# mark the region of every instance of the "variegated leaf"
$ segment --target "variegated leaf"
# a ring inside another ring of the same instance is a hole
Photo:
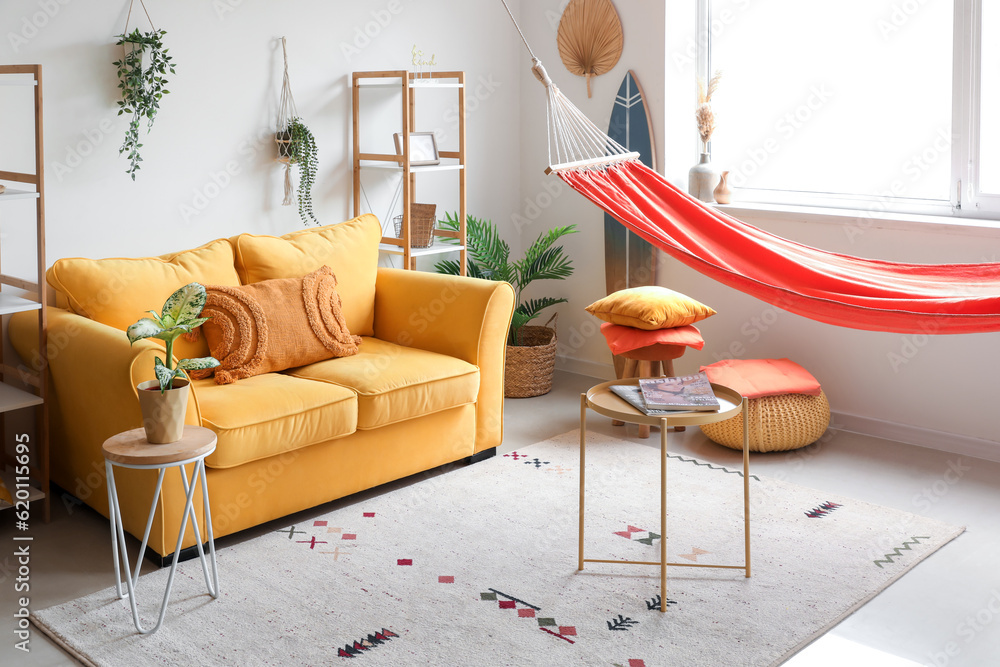
[[[218,367],[221,363],[213,357],[202,357],[204,358],[188,359],[183,359],[178,362],[177,368],[185,371],[194,370],[199,370]]]
[[[191,320],[198,318],[206,302],[207,294],[204,286],[194,281],[175,291],[166,301],[164,305],[161,318],[166,326],[172,326],[178,323],[186,323]],[[172,320],[167,324],[168,316]]]
[[[167,368],[159,357],[155,357],[154,368],[156,377],[159,382],[161,390],[161,393],[166,390],[172,388],[172,382],[178,373],[177,369],[171,369]]]
[[[131,344],[144,338],[155,337],[164,330],[157,322],[149,318],[142,318],[134,324],[128,327],[126,333]]]

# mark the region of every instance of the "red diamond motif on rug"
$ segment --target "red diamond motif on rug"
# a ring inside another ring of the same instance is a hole
[[[398,559],[397,561],[397,565],[400,566],[411,566],[412,564],[412,559]]]
[[[364,512],[363,515],[366,518],[371,518],[375,517],[375,512]]]
[[[445,576],[443,575],[438,577],[439,584],[440,583],[444,583],[449,584],[454,583],[454,576]]]
[[[531,618],[535,617],[535,610],[528,608],[518,609],[518,616],[522,618]]]
[[[314,527],[324,527],[328,525],[328,521],[324,520],[318,520],[314,521]]]
[[[509,600],[502,600],[498,602],[499,608],[504,609],[512,609],[516,608],[516,602]]]
[[[342,536],[342,540],[356,540],[356,534],[348,533],[344,533]]]
[[[628,525],[627,530],[623,531],[617,531],[613,534],[621,536],[627,539],[631,539],[631,534],[638,532],[645,532],[643,529]]]

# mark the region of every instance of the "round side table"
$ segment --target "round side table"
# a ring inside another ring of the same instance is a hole
[[[646,415],[610,390],[611,385],[638,385],[638,378],[623,379],[603,383],[593,387],[585,394],[581,394],[580,431],[579,557],[577,570],[583,570],[585,563],[600,563],[660,565],[661,613],[666,611],[666,574],[668,566],[687,567],[702,567],[744,570],[747,578],[751,576],[750,562],[749,471],[749,450],[746,402],[739,393],[725,386],[713,383],[712,388],[721,406],[717,411],[680,411],[663,415]],[[667,527],[666,522],[668,433],[671,427],[697,426],[719,422],[742,414],[744,422],[743,458],[744,524],[745,560],[743,565],[710,565],[667,562]],[[584,557],[584,515],[586,432],[586,414],[588,408],[604,416],[630,423],[648,426],[659,426],[661,434],[660,494],[661,516],[660,561],[634,561],[618,559],[589,559]]]
[[[105,441],[103,446],[108,486],[109,508],[117,592],[120,599],[128,596],[135,626],[140,634],[154,634],[163,623],[188,519],[192,521],[197,548],[209,594],[216,600],[219,595],[218,575],[204,459],[215,450],[217,440],[214,432],[204,427],[186,425],[179,441],[167,444],[151,444],[147,442],[144,429],[140,428],[118,434]],[[139,618],[135,591],[166,469],[178,466],[185,493],[186,502],[172,562],[156,625],[150,629],[144,629]],[[155,469],[159,471],[154,495],[133,575],[128,559],[124,530],[114,477],[114,466],[135,469]],[[210,576],[198,522],[193,506],[194,492],[200,478],[212,572]],[[122,591],[120,561],[124,566],[127,592]],[[194,463],[189,481],[185,466]]]

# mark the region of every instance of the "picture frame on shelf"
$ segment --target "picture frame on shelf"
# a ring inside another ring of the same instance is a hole
[[[430,132],[411,132],[409,136],[410,160],[410,166],[436,165],[440,164],[440,159],[434,133]],[[393,133],[394,141],[397,155],[403,155],[403,133]]]

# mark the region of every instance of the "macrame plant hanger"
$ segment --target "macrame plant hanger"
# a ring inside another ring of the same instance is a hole
[[[130,0],[130,3],[123,35],[128,35],[128,28],[133,7],[135,0]],[[155,32],[157,32],[147,9],[144,4],[143,0],[139,0],[142,8],[150,24],[151,29]]]
[[[292,122],[298,115],[291,89],[288,67],[288,60],[286,44],[286,39],[283,35],[281,39],[284,63],[284,69],[282,86],[280,98],[275,137],[278,149],[278,161],[283,163],[285,172],[284,179],[284,197],[282,205],[288,206],[292,204],[292,197],[294,190],[291,177],[292,154],[290,126]]]

